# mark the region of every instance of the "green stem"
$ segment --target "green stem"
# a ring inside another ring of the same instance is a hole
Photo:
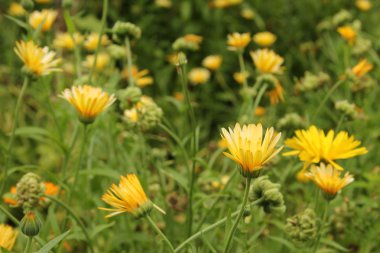
[[[229,217],[225,217],[222,219],[214,223],[203,229],[202,229],[187,239],[183,242],[177,247],[175,248],[175,252],[177,252],[186,246],[187,244],[196,239],[205,233],[223,224],[230,218],[232,218],[240,214],[241,210],[239,210],[232,213],[231,213]],[[258,199],[250,204],[249,206],[253,206],[262,202],[262,199]]]
[[[157,226],[150,216],[148,215],[146,215],[147,220],[148,220],[151,225],[162,238],[169,248],[171,252],[175,252],[174,248],[172,244],[169,240],[164,234]]]
[[[325,209],[324,209],[322,217],[322,221],[319,228],[318,235],[315,242],[314,247],[312,251],[314,253],[316,253],[319,247],[321,238],[322,238],[323,234],[323,229],[327,221],[328,214],[329,202],[328,200],[325,205]]]
[[[74,42],[74,49],[75,63],[75,67],[78,79],[80,76],[81,78],[81,62],[80,49],[78,46],[77,41],[75,41],[75,39],[74,35],[76,31],[75,30],[75,26],[72,19],[70,14],[68,10],[66,8],[63,12],[64,21],[65,21],[69,34],[71,38]]]
[[[244,77],[244,76],[246,72],[245,65],[243,57],[243,52],[238,52],[238,57],[239,61],[240,71],[242,73],[243,77]],[[243,78],[243,82],[243,87],[246,88],[248,87],[247,78]]]
[[[226,241],[225,247],[223,251],[225,253],[227,253],[229,250],[230,245],[232,241],[234,234],[241,219],[243,215],[248,198],[250,185],[251,183],[251,178],[247,176],[246,181],[245,190],[241,208],[239,212],[238,216],[229,233],[227,239],[227,243]]]
[[[14,118],[11,131],[11,135],[8,144],[5,160],[1,183],[0,188],[0,196],[2,196],[4,192],[5,187],[5,183],[7,180],[7,175],[12,154],[12,150],[15,136],[15,132],[17,127],[17,122],[19,115],[21,104],[22,101],[26,90],[30,80],[29,79],[28,77],[25,77],[24,80],[20,93],[17,100],[15,109],[14,114]]]
[[[127,62],[128,78],[129,86],[134,86],[133,78],[132,73],[132,53],[130,43],[130,42],[128,35],[125,39],[126,50],[127,58]]]
[[[258,107],[259,104],[265,92],[268,87],[267,84],[263,84],[265,85],[260,89],[258,94],[257,95],[257,96],[253,105],[253,107],[249,108],[249,119],[252,119],[257,107]]]
[[[325,104],[332,94],[344,81],[345,80],[340,80],[336,82],[327,93],[322,101],[316,110],[312,118],[313,120],[316,117]]]
[[[28,236],[28,239],[27,244],[25,248],[24,253],[29,253],[31,249],[33,239],[34,238],[30,236],[29,238]]]
[[[92,81],[92,77],[95,70],[98,56],[101,47],[101,43],[102,37],[103,36],[106,23],[106,21],[108,10],[108,0],[103,0],[103,9],[101,21],[101,27],[99,33],[98,43],[95,52],[93,65],[89,74],[89,82],[91,85]]]

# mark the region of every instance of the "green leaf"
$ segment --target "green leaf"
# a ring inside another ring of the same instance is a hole
[[[283,238],[275,236],[268,236],[269,239],[276,241],[290,249],[293,253],[296,249],[293,244],[289,241]]]
[[[28,24],[20,20],[8,15],[4,15],[6,18],[12,21],[18,25],[19,26],[27,30],[28,28]]]
[[[164,169],[166,170],[161,169],[160,171],[164,174],[171,178],[175,181],[180,185],[188,192],[188,179],[184,176],[178,172],[174,170],[170,169]]]
[[[101,176],[108,177],[112,179],[116,179],[116,180],[120,179],[120,175],[117,171],[109,169],[110,168],[100,168],[98,169],[84,170],[79,172],[79,175],[86,175]]]
[[[98,234],[107,229],[115,225],[115,222],[112,222],[112,223],[96,226],[91,232],[90,236],[91,238],[95,238],[97,234]]]
[[[331,247],[337,250],[344,252],[349,252],[349,250],[343,246],[334,241],[326,239],[322,239],[321,241],[322,243]]]
[[[52,249],[66,237],[71,231],[72,230],[69,230],[60,235],[50,241],[40,249],[37,253],[47,253]]]

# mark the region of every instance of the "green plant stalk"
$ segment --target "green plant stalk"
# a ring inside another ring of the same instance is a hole
[[[324,209],[322,217],[322,221],[319,228],[318,235],[315,242],[314,247],[312,251],[314,253],[316,253],[319,247],[321,238],[322,238],[323,234],[323,228],[327,221],[329,205],[329,201],[327,201],[325,205],[325,209]]]
[[[98,43],[95,52],[93,65],[89,74],[89,82],[91,85],[92,81],[92,77],[96,67],[97,60],[101,45],[101,40],[104,33],[105,25],[106,25],[106,21],[108,10],[108,4],[109,6],[108,0],[103,0],[103,9],[101,21],[101,27],[99,33]]]
[[[228,235],[226,244],[225,245],[223,252],[226,253],[228,252],[234,235],[238,225],[243,215],[248,198],[250,185],[251,183],[251,179],[250,177],[246,177],[246,181],[245,190],[242,202],[242,205],[237,218],[234,223]]]
[[[344,81],[345,80],[340,80],[336,82],[327,93],[318,107],[315,112],[312,118],[313,120],[316,117],[325,104],[332,94]]]
[[[249,108],[249,119],[252,119],[257,107],[258,107],[259,104],[265,92],[268,87],[267,84],[263,84],[265,85],[260,89],[258,94],[257,95],[257,96],[253,105],[253,107]]]
[[[134,83],[132,73],[132,53],[130,44],[130,40],[128,36],[125,39],[126,52],[127,56],[127,61],[128,79],[129,85],[130,87],[134,86]]]
[[[29,77],[25,77],[24,80],[20,93],[17,100],[15,109],[14,114],[14,118],[11,131],[11,135],[8,144],[6,154],[2,176],[2,178],[0,188],[0,196],[2,196],[4,192],[5,187],[5,183],[7,180],[7,175],[12,154],[13,145],[15,137],[15,133],[17,126],[17,120],[19,116],[21,104],[22,101],[26,90],[30,81]]]
[[[187,244],[201,236],[205,233],[223,224],[227,221],[228,217],[224,217],[224,218],[210,225],[203,229],[202,229],[187,239],[183,242],[177,247],[175,248],[175,252],[177,252],[186,246]],[[251,207],[258,204],[262,202],[262,200],[261,198],[257,200],[248,205],[251,206]],[[232,218],[240,214],[241,210],[239,210],[230,214],[230,218]]]
[[[246,72],[245,64],[244,62],[243,55],[243,51],[239,52],[238,53],[238,59],[239,61],[240,71],[243,75],[243,77]],[[248,88],[247,78],[243,78],[243,86],[244,88]]]
[[[146,218],[154,229],[161,237],[167,245],[169,247],[170,251],[171,252],[175,252],[174,248],[172,244],[169,240],[164,234],[157,226],[150,216],[148,215],[146,215]]]
[[[25,248],[24,253],[29,253],[31,249],[33,238],[31,235],[29,238],[28,236],[28,240]]]
[[[78,78],[81,77],[81,61],[80,49],[77,44],[74,37],[75,29],[75,27],[73,21],[69,12],[67,9],[64,9],[63,14],[64,20],[68,29],[69,34],[71,38],[74,42],[74,47],[75,65],[76,73]]]

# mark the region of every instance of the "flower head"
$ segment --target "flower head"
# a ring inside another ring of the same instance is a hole
[[[257,44],[262,47],[268,47],[270,46],[276,41],[277,37],[273,33],[266,31],[265,32],[261,32],[257,33],[253,36],[253,41]]]
[[[99,43],[99,34],[94,32],[90,34],[89,34],[84,42],[84,46],[86,50],[90,51],[94,51],[97,47]],[[104,46],[108,45],[110,42],[107,35],[102,35],[100,42],[101,45]]]
[[[372,4],[370,0],[356,0],[355,4],[358,9],[362,11],[367,11],[371,9],[372,8]]]
[[[106,92],[105,92],[100,88],[87,85],[81,86],[74,86],[70,89],[65,89],[60,96],[65,99],[71,104],[73,105],[79,114],[82,121],[86,123],[90,123],[102,112],[114,103],[116,99],[114,95],[110,95]]]
[[[23,8],[21,4],[17,3],[11,3],[8,10],[9,15],[14,16],[22,16],[26,14],[26,10]]]
[[[276,145],[281,137],[281,133],[275,133],[273,128],[267,129],[263,137],[263,129],[261,124],[256,125],[254,124],[245,125],[241,128],[237,122],[233,130],[230,127],[228,130],[224,128],[222,130],[222,139],[226,140],[228,144],[228,149],[230,153],[224,152],[224,155],[237,163],[241,166],[241,171],[244,176],[254,176],[256,172],[262,169],[264,165],[268,163],[271,159],[281,151],[282,147],[276,149]]]
[[[365,59],[362,59],[358,64],[354,66],[351,70],[354,75],[359,78],[363,76],[371,70],[372,70],[373,67],[374,66]]]
[[[235,33],[229,34],[227,38],[227,43],[229,47],[230,50],[235,51],[240,51],[244,49],[249,43],[251,39],[250,37],[250,33],[245,33],[241,34],[236,32]]]
[[[121,176],[121,179],[118,185],[113,184],[108,190],[102,197],[102,200],[114,208],[98,208],[101,210],[109,211],[112,213],[105,217],[110,217],[126,212],[130,213],[136,217],[140,217],[145,215],[149,213],[153,206],[152,202],[148,199],[136,175],[134,174],[129,174],[125,176]]]
[[[244,84],[245,80],[249,77],[249,73],[247,72],[235,72],[233,75],[234,80],[239,84],[241,85]]]
[[[268,91],[268,95],[270,100],[270,103],[273,105],[275,105],[279,103],[284,101],[285,100],[284,95],[284,89],[278,80],[277,80],[274,85],[274,87],[272,90]]]
[[[56,48],[60,48],[70,50],[74,49],[75,44],[79,45],[80,44],[81,44],[83,40],[83,36],[82,35],[78,33],[73,33],[73,39],[69,33],[58,33],[53,43]]]
[[[3,248],[10,251],[13,247],[15,243],[18,236],[18,232],[15,229],[8,225],[2,224],[0,224],[0,252],[2,247]]]
[[[48,9],[45,9],[41,11],[35,11],[30,14],[29,19],[29,24],[35,29],[39,29],[37,28],[41,27],[41,31],[44,32],[50,30],[54,21],[56,20],[57,15],[57,11]]]
[[[214,8],[225,8],[237,5],[241,3],[243,1],[241,0],[213,0],[209,5]]]
[[[110,62],[110,56],[106,53],[99,53],[97,56],[95,68],[98,71],[104,70]],[[83,63],[84,67],[91,69],[93,66],[95,59],[95,55],[88,55],[87,54],[86,59]]]
[[[337,29],[338,33],[350,44],[353,44],[356,39],[356,32],[351,26],[345,25],[347,26],[342,26]]]
[[[281,73],[281,65],[283,64],[284,60],[281,56],[277,55],[273,50],[264,49],[260,49],[255,51],[251,51],[250,54],[255,65],[259,72],[264,73]]]
[[[327,167],[323,162],[318,166],[312,166],[309,173],[307,171],[306,176],[312,180],[320,189],[324,191],[329,198],[332,198],[343,188],[354,181],[353,176],[346,172],[342,178],[340,176],[341,172],[328,163]]]
[[[188,74],[189,80],[191,83],[195,85],[202,84],[208,81],[210,77],[210,71],[205,68],[193,68]]]
[[[60,60],[61,59],[54,59],[55,55],[55,52],[51,51],[46,47],[42,48],[38,47],[33,41],[24,42],[26,41],[20,41],[16,42],[16,46],[14,49],[15,52],[24,63],[24,67],[27,72],[36,76],[42,76],[47,75],[55,71],[62,71],[56,67]]]
[[[219,69],[220,66],[222,62],[222,57],[219,55],[210,55],[203,59],[202,64],[205,67],[211,70],[215,70]]]
[[[135,66],[132,66],[132,78],[137,86],[142,88],[143,87],[147,86],[152,85],[154,81],[152,77],[150,76],[149,75],[149,70],[146,69],[140,70]],[[125,68],[122,73],[122,76],[126,79],[128,79],[129,75],[129,73],[128,68]]]

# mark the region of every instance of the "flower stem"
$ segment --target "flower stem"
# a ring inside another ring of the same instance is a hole
[[[157,226],[150,216],[148,215],[146,215],[147,220],[148,220],[151,225],[162,238],[164,241],[168,246],[171,252],[175,252],[174,248],[172,244],[169,240],[164,234]]]
[[[248,87],[247,78],[245,77],[246,69],[245,70],[245,65],[243,57],[243,52],[238,52],[238,56],[240,68],[240,72],[242,73],[243,77],[243,87],[246,88]]]
[[[28,239],[27,244],[25,248],[24,253],[29,253],[31,249],[33,239],[34,238],[30,236],[29,238],[28,236]]]
[[[329,205],[329,201],[327,201],[325,205],[325,209],[324,209],[322,217],[322,221],[320,225],[318,233],[314,247],[312,251],[314,253],[316,253],[319,247],[320,241],[323,235],[323,228],[327,221]]]
[[[134,86],[133,78],[132,73],[132,53],[130,43],[130,42],[128,35],[125,39],[126,50],[127,58],[127,62],[128,78],[129,86]]]
[[[10,162],[12,154],[12,150],[15,136],[15,131],[17,127],[17,122],[19,115],[21,104],[22,101],[26,90],[30,80],[28,77],[25,77],[24,80],[20,93],[17,100],[15,109],[14,113],[14,117],[12,126],[10,138],[8,144],[6,155],[5,159],[3,172],[2,174],[2,178],[0,186],[0,196],[2,196],[4,192],[5,187],[5,183],[7,180],[7,176]]]
[[[74,42],[74,47],[75,65],[76,73],[78,78],[81,77],[81,62],[80,49],[78,46],[77,41],[75,41],[74,35],[75,31],[75,27],[73,21],[69,12],[66,8],[63,12],[63,16],[71,38]]]
[[[244,196],[242,201],[242,205],[237,218],[230,231],[227,238],[227,241],[224,248],[223,252],[226,253],[229,251],[229,248],[232,241],[232,239],[239,223],[243,215],[248,198],[250,185],[251,183],[251,179],[250,177],[246,177],[246,182]]]
[[[340,80],[336,82],[327,93],[322,101],[318,107],[313,115],[312,119],[314,119],[318,114],[325,104],[332,94],[344,81],[345,80]]]

